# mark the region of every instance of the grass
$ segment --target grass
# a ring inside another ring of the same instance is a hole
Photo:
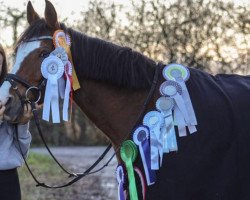
[[[67,176],[63,173],[55,163],[49,156],[30,152],[27,161],[29,165],[33,172],[40,182],[43,182],[51,184],[62,184],[62,180],[67,180]],[[71,193],[70,190],[72,189],[60,189],[54,190],[37,187],[35,182],[32,178],[27,169],[26,166],[22,166],[24,167],[19,168],[19,177],[21,186],[22,196],[22,200],[55,200],[59,199],[62,200],[62,196],[66,195],[68,192]]]

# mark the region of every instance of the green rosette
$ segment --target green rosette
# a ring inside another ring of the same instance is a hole
[[[188,80],[190,76],[190,72],[189,72],[188,68],[182,65],[174,63],[167,65],[163,70],[163,72],[162,72],[165,79],[168,80],[176,81],[179,77],[180,78],[184,81],[186,81]]]
[[[137,191],[135,179],[133,165],[133,163],[136,159],[138,154],[138,150],[135,143],[131,140],[127,140],[123,142],[121,147],[120,152],[121,157],[124,162],[126,166],[128,176],[129,184],[129,190],[130,200],[138,200],[138,196]]]

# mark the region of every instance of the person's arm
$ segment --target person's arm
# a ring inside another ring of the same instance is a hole
[[[25,123],[27,124],[21,124],[17,125],[18,141],[15,133],[14,136],[14,142],[16,147],[18,151],[22,151],[20,153],[24,155],[25,159],[27,157],[29,148],[30,148],[31,139],[32,139],[31,135],[29,131],[29,123]]]
[[[22,118],[23,122],[19,123],[16,127],[18,136],[18,139],[16,133],[14,133],[14,142],[17,149],[20,153],[24,155],[25,159],[27,157],[29,148],[30,148],[31,139],[32,139],[31,135],[29,131],[29,120],[31,119],[32,115],[32,111],[30,104],[26,104],[28,105],[24,105],[24,112]]]

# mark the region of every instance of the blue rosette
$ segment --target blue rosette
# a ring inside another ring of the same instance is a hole
[[[137,127],[133,134],[133,140],[135,143],[139,148],[140,153],[143,165],[147,183],[147,185],[151,185],[155,183],[155,177],[156,179],[155,171],[151,170],[150,154],[149,135],[149,131],[148,127],[144,126],[140,126],[138,127]]]

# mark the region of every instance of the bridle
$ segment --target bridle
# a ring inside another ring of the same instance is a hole
[[[21,102],[22,106],[26,103],[31,104],[33,114],[36,126],[38,130],[39,135],[45,147],[51,156],[61,169],[71,177],[75,177],[65,184],[52,186],[41,182],[36,178],[26,160],[19,143],[18,137],[17,126],[16,129],[16,134],[20,151],[23,158],[26,166],[29,172],[34,180],[37,184],[36,186],[40,186],[46,188],[61,188],[69,186],[86,176],[92,174],[96,173],[107,167],[114,157],[119,150],[120,150],[121,144],[117,147],[112,155],[104,165],[97,170],[93,171],[96,166],[102,161],[113,145],[110,143],[99,157],[88,169],[81,173],[73,173],[66,170],[53,154],[47,144],[44,138],[41,128],[37,111],[35,105],[40,100],[41,96],[42,89],[46,86],[46,79],[42,78],[37,86],[32,85],[22,78],[15,74],[7,74],[5,80],[11,84],[11,88],[15,91]],[[154,76],[149,93],[138,116],[134,126],[128,134],[124,138],[125,141],[129,137],[132,132],[140,122],[154,93],[156,86],[158,82],[160,71],[163,65],[160,62],[156,67]],[[19,91],[18,84],[20,84],[26,88],[25,96],[23,97]],[[28,42],[46,39],[53,39],[49,36],[43,36],[36,39],[32,39],[25,42]],[[28,99],[30,91],[36,97],[34,100]]]
[[[17,75],[15,74],[7,74],[5,78],[5,81],[8,81],[11,85],[11,87],[15,92],[19,98],[23,106],[26,103],[32,103],[30,102],[37,103],[38,103],[41,98],[41,94],[42,90],[46,84],[46,79],[42,78],[37,86],[34,86],[28,83],[28,82]],[[26,89],[24,98],[21,94],[18,87],[18,83],[25,87]],[[32,93],[34,97],[35,95],[35,100],[30,100],[29,97],[29,93]]]

